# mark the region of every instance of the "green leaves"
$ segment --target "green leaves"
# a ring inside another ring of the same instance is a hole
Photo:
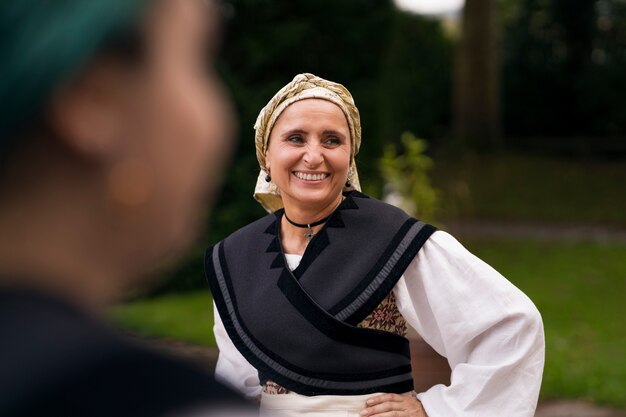
[[[380,170],[386,185],[385,190],[388,200],[421,220],[428,222],[434,221],[439,206],[440,194],[430,183],[429,172],[433,166],[433,160],[424,154],[428,145],[426,141],[418,138],[410,132],[404,132],[401,137],[399,150],[395,145],[387,145],[380,161]]]

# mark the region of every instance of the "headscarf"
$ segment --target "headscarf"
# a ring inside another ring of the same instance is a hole
[[[0,84],[0,158],[8,147],[12,145],[21,129],[38,116],[56,88],[79,72],[105,42],[123,32],[135,27],[143,4],[149,3],[144,0],[8,0],[0,2]]]
[[[309,73],[304,73],[296,75],[293,80],[278,91],[275,95],[261,111],[254,126],[255,132],[256,155],[261,169],[257,181],[254,194],[254,198],[269,212],[273,212],[283,207],[280,191],[274,182],[267,182],[265,178],[268,174],[265,161],[271,130],[281,114],[288,106],[298,101],[311,98],[327,100],[337,105],[344,113],[348,122],[351,138],[351,158],[349,176],[350,186],[344,187],[344,191],[360,190],[360,185],[354,157],[358,153],[361,142],[361,126],[359,112],[350,93],[343,85],[321,78]]]

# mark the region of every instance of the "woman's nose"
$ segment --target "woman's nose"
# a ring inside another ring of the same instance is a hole
[[[323,158],[322,149],[317,146],[310,146],[305,153],[303,159],[304,163],[309,167],[313,168],[319,166],[323,162]]]

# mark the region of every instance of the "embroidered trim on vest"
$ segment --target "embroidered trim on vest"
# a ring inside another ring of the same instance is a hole
[[[408,326],[404,318],[397,307],[395,295],[392,290],[388,295],[362,322],[357,325],[360,327],[374,329],[391,333],[406,337],[408,332]]]

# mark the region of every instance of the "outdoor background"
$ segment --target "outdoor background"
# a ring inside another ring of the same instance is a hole
[[[363,120],[363,146],[357,162],[365,192],[394,202],[455,235],[462,243],[528,294],[543,314],[547,341],[547,359],[541,398],[581,398],[626,409],[626,53],[626,0],[467,0],[464,10],[434,15],[420,15],[398,9],[391,0],[232,0],[224,3],[223,47],[217,68],[234,96],[239,118],[239,147],[220,197],[210,215],[203,241],[177,269],[164,277],[162,286],[111,311],[112,319],[131,331],[146,336],[186,341],[188,345],[212,346],[212,305],[202,268],[203,249],[265,213],[251,197],[258,170],[254,152],[252,125],[259,111],[279,88],[301,72],[309,72],[344,84],[353,93]]]

